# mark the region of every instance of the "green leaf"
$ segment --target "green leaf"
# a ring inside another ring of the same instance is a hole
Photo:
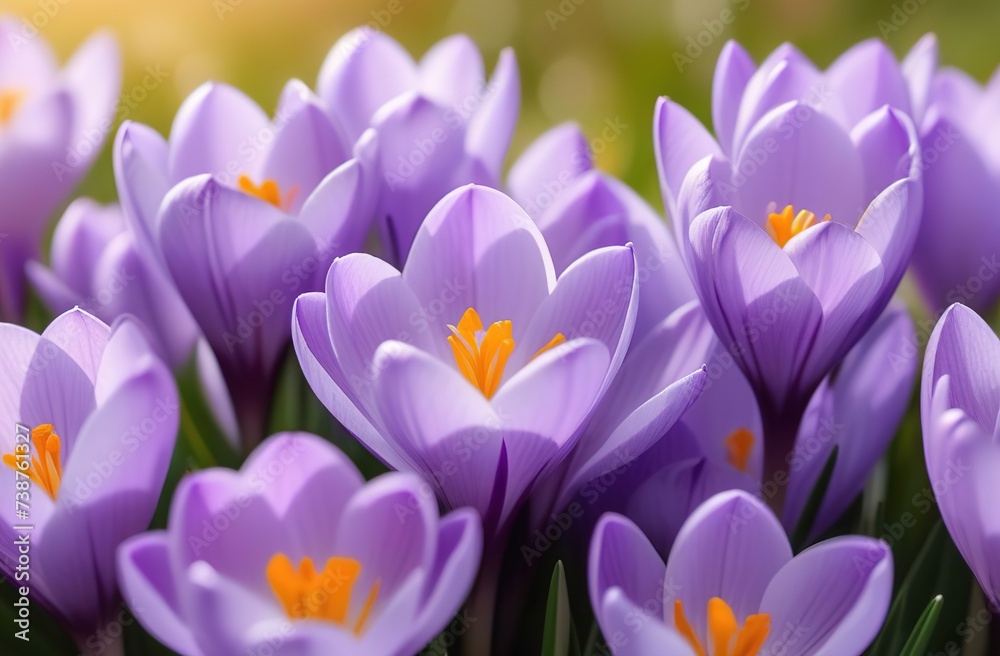
[[[924,610],[908,639],[900,652],[900,656],[920,656],[925,653],[927,646],[938,620],[943,602],[943,596],[937,595],[930,602]]]
[[[541,656],[568,656],[570,644],[571,618],[567,588],[566,587],[564,567],[562,561],[558,561],[554,569],[549,588]]]
[[[806,546],[810,534],[829,485],[839,452],[839,445],[834,445],[820,474],[811,492],[798,523],[793,533],[791,542],[798,552]]]

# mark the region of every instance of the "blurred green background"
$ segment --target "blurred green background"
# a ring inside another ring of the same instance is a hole
[[[701,119],[708,121],[712,70],[725,40],[738,39],[759,60],[783,41],[793,41],[823,68],[852,43],[874,36],[882,37],[901,56],[928,30],[939,34],[944,62],[962,67],[984,81],[1000,60],[996,26],[1000,25],[1000,1],[983,0],[397,0],[403,8],[394,16],[387,11],[392,0],[4,0],[0,12],[29,18],[64,60],[94,30],[107,27],[116,33],[125,55],[125,92],[139,84],[150,65],[169,74],[163,84],[128,111],[128,117],[167,132],[176,109],[185,96],[206,79],[234,83],[272,112],[285,80],[294,76],[314,85],[323,57],[338,37],[353,27],[374,22],[418,56],[437,40],[453,32],[466,32],[478,42],[491,70],[502,47],[512,45],[518,55],[523,85],[523,107],[512,153],[516,153],[551,124],[576,119],[590,136],[598,137],[605,121],[618,119],[629,127],[598,156],[601,167],[629,182],[659,207],[651,136],[652,111],[657,95],[677,97]],[[80,191],[104,201],[114,198],[108,147]],[[680,71],[673,54],[688,56],[689,39],[709,44]],[[706,22],[722,33],[706,38]],[[728,9],[730,24],[718,21]]]

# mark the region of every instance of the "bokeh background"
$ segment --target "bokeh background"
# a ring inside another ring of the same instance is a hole
[[[708,122],[712,71],[719,51],[727,39],[739,39],[759,61],[783,41],[792,41],[823,68],[853,43],[871,37],[882,37],[900,57],[928,30],[938,33],[944,62],[964,68],[980,80],[988,78],[1000,57],[1000,3],[995,0],[2,0],[0,13],[12,13],[31,21],[64,59],[95,29],[110,29],[116,34],[125,54],[124,114],[166,133],[182,99],[206,79],[219,80],[238,86],[272,112],[283,84],[294,76],[314,86],[323,57],[341,34],[358,25],[371,24],[382,28],[418,56],[444,35],[466,32],[480,45],[490,70],[503,46],[515,47],[522,76],[523,106],[511,158],[549,126],[568,120],[578,121],[590,136],[597,138],[608,120],[628,127],[596,155],[602,168],[630,183],[659,208],[651,135],[652,113],[657,95],[679,97],[696,115]],[[115,199],[108,147],[79,191],[104,201]],[[167,77],[141,100],[129,96],[141,82],[149,66]]]

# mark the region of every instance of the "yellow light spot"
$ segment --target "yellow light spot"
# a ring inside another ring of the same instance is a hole
[[[278,553],[270,559],[265,573],[275,595],[282,604],[289,618],[296,619],[319,619],[343,626],[347,626],[353,587],[361,571],[361,564],[355,559],[344,557],[334,557],[329,559],[321,572],[317,572],[311,558],[302,559],[297,570],[285,553]],[[355,635],[361,635],[379,592],[379,581],[376,580],[356,620],[351,628]]]
[[[282,210],[286,211],[290,209],[298,190],[298,186],[293,186],[287,195],[283,200],[279,185],[273,179],[266,179],[260,185],[255,184],[251,178],[245,174],[241,174],[238,180],[238,186],[240,190],[247,194],[254,196],[263,200]]]
[[[26,468],[20,464],[28,461],[27,453],[4,454],[2,458],[3,463],[16,470],[22,472],[36,485],[42,488],[52,500],[56,499],[61,482],[62,475],[61,454],[61,441],[52,424],[43,424],[34,428],[31,432],[32,443],[34,448]]]
[[[755,439],[753,433],[745,427],[741,427],[732,432],[729,436],[726,437],[723,443],[727,451],[727,459],[735,468],[746,473],[750,454],[755,443]]]
[[[515,346],[512,331],[512,322],[508,320],[495,322],[483,333],[483,325],[481,319],[475,309],[469,307],[463,315],[457,327],[449,324],[448,328],[453,333],[448,338],[461,373],[489,399],[495,394],[502,379],[505,366]],[[549,342],[535,353],[533,358],[566,341],[563,333],[557,333]]]
[[[783,248],[791,238],[820,222],[815,214],[807,210],[801,210],[796,214],[792,205],[787,205],[781,213],[773,213],[769,214],[766,230],[779,246]],[[831,214],[826,214],[821,221],[825,222],[831,220]]]
[[[23,91],[16,89],[9,89],[5,90],[0,90],[0,126],[4,126],[10,123],[17,110],[22,103],[26,95]]]
[[[676,600],[674,606],[674,622],[676,628],[696,652],[697,656],[757,656],[769,633],[769,615],[765,613],[748,616],[741,629],[734,613],[725,601],[718,597],[714,597],[708,601],[708,639],[709,651],[705,648],[685,616],[682,601]]]

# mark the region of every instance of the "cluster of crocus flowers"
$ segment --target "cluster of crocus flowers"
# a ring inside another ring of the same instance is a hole
[[[43,189],[38,167],[69,150],[119,85],[113,43],[97,36],[59,74],[40,39],[0,66],[0,319],[19,316],[23,274],[57,317],[43,334],[0,323],[0,419],[18,433],[1,437],[0,482],[13,498],[17,477],[32,485],[33,595],[91,653],[88,639],[125,601],[150,635],[180,654],[349,654],[405,656],[423,650],[465,604],[476,625],[463,630],[463,653],[503,652],[511,632],[501,624],[534,571],[511,569],[517,541],[575,503],[586,503],[551,559],[590,548],[587,584],[604,644],[615,655],[862,654],[886,620],[893,588],[893,557],[886,543],[858,535],[815,541],[843,520],[896,432],[910,398],[917,366],[909,313],[891,298],[911,261],[929,304],[950,298],[954,282],[980,278],[971,305],[987,308],[998,294],[979,257],[996,228],[945,229],[950,211],[970,223],[995,210],[997,77],[982,88],[957,71],[939,70],[933,37],[922,40],[901,64],[880,41],[863,42],[822,71],[787,43],[757,65],[736,42],[723,47],[714,80],[711,133],[672,99],[655,104],[654,149],[670,227],[634,190],[597,168],[581,128],[565,123],[545,132],[503,171],[519,108],[519,74],[512,50],[503,50],[489,79],[476,44],[463,35],[443,39],[417,60],[387,35],[364,28],[343,36],[322,64],[315,91],[296,79],[286,83],[273,117],[233,86],[207,81],[183,101],[167,138],[139,122],[120,125],[112,152],[118,204],[74,200],[57,223],[48,260],[36,251],[45,221],[93,154]],[[946,525],[993,603],[999,604],[996,524],[988,510],[995,491],[999,338],[967,307],[947,310],[928,345],[921,402],[927,463]],[[174,450],[179,410],[171,369],[181,370],[194,353],[225,431],[241,438],[243,466],[190,472],[159,498]],[[391,471],[367,483],[345,454],[315,434],[288,432],[265,439],[277,374],[292,345],[304,379],[332,417]],[[0,564],[10,580],[19,556],[10,550],[22,520],[4,503]],[[170,510],[166,526],[146,533],[158,501]],[[47,134],[53,142],[22,143],[28,133]]]
[[[1000,411],[1000,373],[997,368],[1000,351],[1000,340],[987,323],[967,307],[956,303],[945,312],[930,338],[924,362],[921,392],[921,417],[927,470],[943,520],[953,539],[993,606],[1000,604],[1000,529],[997,522],[996,506],[1000,481],[1000,446],[996,441]]]
[[[781,653],[791,656],[820,653],[861,654],[876,636],[889,609],[893,576],[893,557],[886,543],[866,537],[841,537],[822,542],[794,556],[784,531],[774,514],[756,498],[740,490],[716,494],[697,508],[683,525],[666,562],[634,523],[619,515],[606,514],[595,529],[591,545],[588,575],[591,601],[607,645],[616,656],[652,656],[666,653],[678,656],[752,656]]]
[[[51,214],[88,170],[103,144],[121,87],[121,63],[117,45],[109,34],[97,34],[82,45],[61,71],[54,54],[43,38],[24,38],[21,32],[23,24],[14,17],[0,17],[0,193],[0,321],[18,321],[21,317],[25,299],[25,263],[38,257],[43,236]]]
[[[178,396],[170,371],[152,350],[139,324],[124,318],[111,328],[79,309],[58,316],[41,335],[12,324],[0,324],[0,368],[3,372],[0,420],[6,428],[0,441],[4,464],[0,468],[0,488],[8,502],[0,506],[1,567],[7,579],[29,585],[31,598],[51,611],[90,654],[87,639],[113,619],[120,611],[115,560],[117,547],[124,540],[147,529],[153,515],[167,471],[179,421]],[[30,543],[30,578],[16,575],[19,539]]]
[[[655,143],[665,201],[698,295],[712,326],[754,387],[768,434],[765,469],[771,476],[791,450],[802,414],[815,388],[881,315],[904,273],[918,233],[922,195],[919,142],[913,122],[897,100],[852,82],[859,67],[884,65],[886,52],[884,45],[867,43],[847,53],[824,73],[790,45],[781,46],[757,67],[740,45],[731,42],[725,46],[716,71],[713,100],[714,137],[678,103],[662,98],[656,108]]]
[[[423,493],[422,481],[412,474],[389,473],[367,483],[345,455],[317,436],[301,433],[282,433],[266,439],[238,471],[211,469],[186,477],[175,494],[166,530],[139,535],[122,546],[119,568],[124,596],[148,631],[181,655],[268,653],[399,655],[417,653],[443,629],[459,609],[475,577],[482,545],[480,521],[468,508],[440,517],[434,498]]]

